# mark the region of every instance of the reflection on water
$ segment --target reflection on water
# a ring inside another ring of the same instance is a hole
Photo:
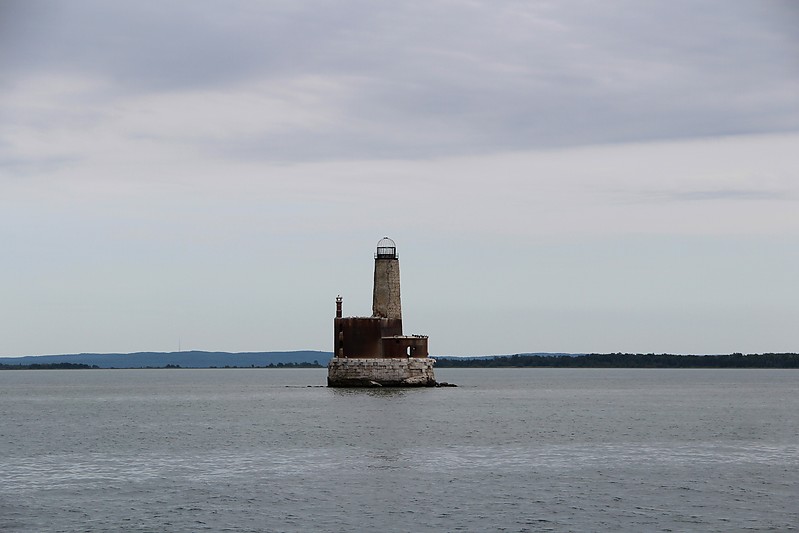
[[[409,393],[419,393],[426,388],[409,389],[390,387],[369,387],[367,388],[332,388],[328,390],[335,396],[341,396],[352,397],[367,396],[381,398],[397,398],[402,397]]]

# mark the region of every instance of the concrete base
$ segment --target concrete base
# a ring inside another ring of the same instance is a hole
[[[433,368],[435,360],[431,358],[343,358],[333,357],[328,366],[328,387],[436,387],[436,383]]]

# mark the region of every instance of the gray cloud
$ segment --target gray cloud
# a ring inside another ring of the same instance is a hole
[[[7,75],[5,83],[39,72],[58,72],[103,79],[111,84],[106,97],[215,89],[257,82],[277,89],[306,76],[347,82],[334,100],[322,88],[313,96],[338,111],[338,119],[323,127],[286,129],[224,138],[194,139],[206,149],[229,155],[284,160],[311,160],[337,158],[418,157],[534,148],[799,130],[799,81],[797,77],[797,9],[789,1],[748,2],[677,1],[665,3],[622,0],[612,3],[593,1],[561,3],[420,1],[385,3],[350,0],[343,2],[120,2],[89,0],[68,3],[31,0],[9,3],[2,13],[5,35],[0,43],[0,66]]]

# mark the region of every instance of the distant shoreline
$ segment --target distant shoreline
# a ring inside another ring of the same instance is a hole
[[[93,353],[30,356],[14,357],[0,357],[0,365],[12,366],[18,370],[21,366],[29,366],[33,369],[43,368],[39,365],[55,365],[68,364],[102,368],[242,368],[267,368],[305,364],[326,366],[333,353],[317,351],[245,352],[214,352],[192,350],[176,352]],[[50,366],[52,369],[73,367]]]
[[[540,355],[517,355],[486,358],[437,358],[436,368],[513,368],[536,367],[573,368],[783,368],[799,368],[799,353],[782,353],[710,355],[639,354],[619,353],[607,354],[565,355],[552,356]]]
[[[262,369],[301,368],[326,368],[318,363],[306,363],[280,363],[261,366],[232,366],[228,365],[221,367],[214,366],[208,367],[183,367],[179,365],[168,364],[163,366],[131,367],[107,367],[102,369],[109,370],[163,369],[245,369]],[[75,363],[49,363],[19,364],[17,365],[0,363],[0,370],[88,370],[101,369],[101,367],[94,365]]]
[[[784,353],[703,355],[610,353],[612,354],[554,354],[550,355],[534,354],[520,354],[504,356],[470,357],[460,357],[436,356],[436,368],[731,368],[786,369],[799,368],[799,353]],[[235,369],[326,368],[327,358],[315,354],[319,360],[301,361],[266,362],[245,364],[236,364],[231,361],[216,365],[210,364],[200,365],[198,361],[184,360],[182,365],[173,363],[112,366],[62,361],[35,363],[29,358],[13,364],[6,358],[0,365],[0,370],[81,370],[102,369]]]

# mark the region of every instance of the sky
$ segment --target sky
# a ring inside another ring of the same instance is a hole
[[[799,350],[799,3],[792,0],[469,0],[209,1],[0,0],[0,357],[88,352],[331,350],[335,297],[342,294],[345,316],[370,316],[374,247],[383,235],[395,239],[400,256],[405,333],[429,335],[432,355],[478,355],[534,352],[751,353]]]

